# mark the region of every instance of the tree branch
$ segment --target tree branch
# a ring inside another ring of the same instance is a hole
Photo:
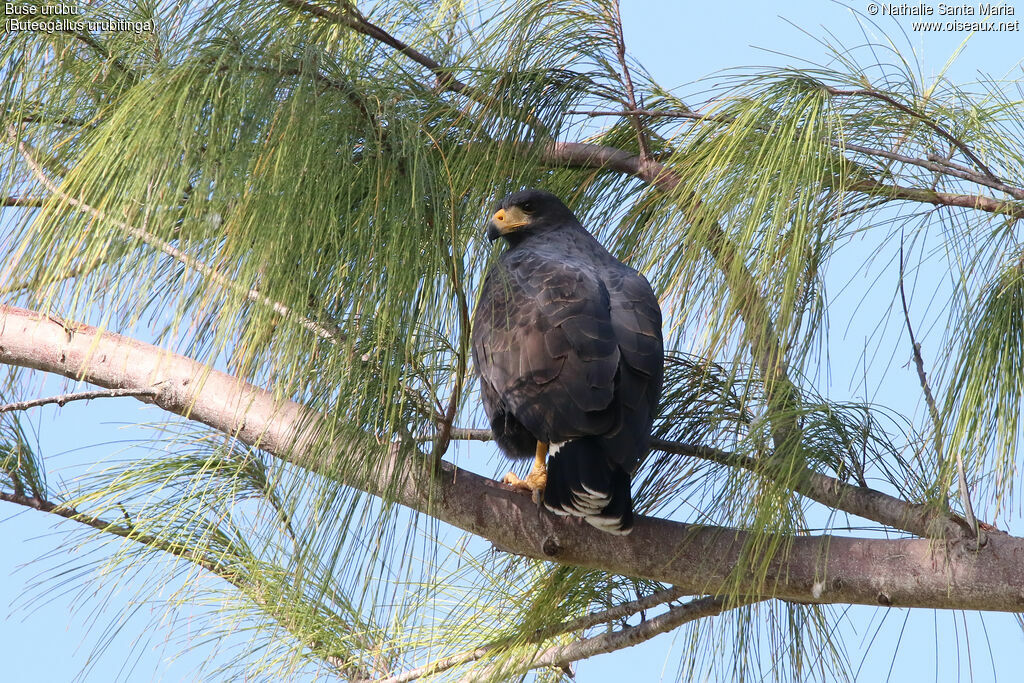
[[[535,630],[525,638],[507,638],[461,653],[449,656],[386,678],[376,679],[372,683],[408,683],[424,676],[437,674],[463,664],[478,660],[500,648],[515,644],[540,643],[555,636],[582,630],[623,618],[682,597],[686,593],[676,588],[669,588],[638,599],[618,604],[611,608],[599,612],[587,614],[575,619]]]
[[[686,524],[640,516],[630,536],[616,536],[540,511],[528,496],[445,462],[435,478],[424,478],[421,467],[401,456],[396,446],[385,455],[356,452],[348,439],[335,441],[324,449],[319,438],[323,416],[190,359],[144,343],[85,325],[64,326],[32,311],[0,305],[0,363],[33,368],[111,388],[157,387],[152,402],[165,410],[196,420],[292,463],[401,504],[491,541],[498,547],[516,554],[669,583],[689,594],[716,594],[728,592],[812,603],[839,603],[1024,612],[1024,539],[998,533],[987,534],[985,545],[975,552],[957,539],[938,544],[926,539],[891,540],[827,536],[797,536],[786,540],[787,551],[774,556],[757,578],[739,563],[749,549],[748,531]],[[369,465],[364,474],[340,479],[336,462],[358,458]]]
[[[992,177],[933,155],[929,155],[924,159],[882,149],[857,144],[843,140],[833,140],[828,144],[840,150],[845,149],[868,156],[883,158],[902,163],[917,166],[938,173],[951,176],[1004,192],[1019,200],[1024,200],[1024,189],[1013,186],[997,178]],[[675,118],[729,125],[736,120],[730,116],[707,114],[686,110],[656,110],[632,109],[619,111],[597,110],[571,110],[566,113],[594,117],[607,116],[624,117]]]
[[[806,468],[794,478],[793,490],[823,505],[925,538],[956,538],[962,535],[964,529],[945,512],[928,505],[911,503],[871,488],[852,485],[822,473]],[[770,477],[772,473],[764,461],[704,445],[698,445],[653,438],[650,443],[652,450],[713,462],[724,466],[743,469]],[[493,438],[489,430],[475,429],[452,429],[452,438],[459,440],[489,441]]]
[[[251,600],[276,616],[281,617],[274,605],[259,598],[259,593],[252,590],[253,586],[236,570],[223,563],[210,558],[194,547],[177,544],[155,535],[139,532],[130,524],[120,524],[105,520],[99,517],[80,512],[71,506],[54,502],[38,496],[27,496],[19,492],[9,493],[0,491],[0,501],[6,502],[55,515],[70,521],[87,526],[104,533],[111,534],[192,563],[234,586]],[[341,674],[352,673],[340,658],[324,654],[324,660]],[[303,641],[301,635],[295,632],[285,619],[279,619],[279,623],[295,637],[316,651],[318,644]]]
[[[336,12],[303,0],[278,0],[283,4],[290,7],[347,27],[393,48],[410,59],[431,71],[437,79],[440,89],[462,94],[475,95],[471,87],[455,78],[450,71],[431,58],[400,40],[366,19],[349,0],[343,0],[335,5],[344,7],[343,12]]]
[[[833,141],[833,146],[847,149],[868,156],[875,156],[906,164],[920,167],[933,172],[954,177],[1004,192],[1017,199],[1024,199],[1024,190],[998,180],[994,180],[973,170],[931,155],[926,160],[885,150],[856,144],[846,141]]]
[[[613,31],[613,38],[616,45],[617,56],[622,70],[622,80],[627,98],[626,104],[629,111],[637,111],[637,105],[634,88],[627,60],[625,41],[623,32],[621,12],[619,0],[615,0],[612,6],[612,15],[611,20]],[[640,158],[645,159],[651,157],[643,124],[637,117],[630,117],[629,121],[636,131]]]
[[[0,492],[0,501],[8,502],[39,511],[49,513],[94,529],[130,540],[189,561],[216,575],[240,589],[244,587],[237,574],[223,566],[203,556],[192,548],[173,544],[164,539],[137,531],[131,526],[111,522],[95,516],[80,512],[73,507],[58,503],[36,496],[28,496],[18,493]]]
[[[825,86],[825,90],[833,96],[846,97],[866,96],[885,102],[894,108],[920,121],[958,148],[963,154],[975,164],[978,169],[994,182],[1002,182],[973,152],[965,143],[954,136],[928,117],[884,93],[871,89],[844,90],[832,87]]]
[[[852,182],[847,189],[872,195],[936,205],[974,209],[1008,216],[1015,219],[1024,218],[1024,203],[1011,200],[1001,200],[982,195],[956,194],[936,191],[929,189],[907,187],[896,185],[889,185],[873,180]]]
[[[720,614],[725,611],[746,605],[757,600],[743,599],[738,600],[712,596],[707,596],[670,608],[664,613],[642,622],[636,626],[627,626],[619,630],[584,639],[565,645],[551,647],[524,664],[523,670],[551,667],[564,668],[573,662],[601,654],[630,647],[672,630],[686,623]]]

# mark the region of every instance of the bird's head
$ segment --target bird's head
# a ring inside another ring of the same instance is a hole
[[[492,241],[503,236],[512,243],[528,235],[537,234],[562,227],[568,224],[577,224],[576,218],[557,196],[545,191],[534,189],[528,189],[508,195],[498,203],[488,227],[487,236]]]

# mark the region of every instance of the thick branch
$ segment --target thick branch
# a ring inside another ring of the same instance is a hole
[[[982,549],[971,553],[958,541],[943,543],[914,539],[892,540],[806,535],[788,539],[788,551],[772,558],[763,584],[737,566],[750,538],[743,530],[689,525],[659,519],[639,518],[630,536],[616,536],[548,514],[526,497],[491,480],[445,463],[435,479],[427,480],[395,451],[379,459],[361,481],[338,481],[392,500],[487,539],[499,547],[521,555],[669,583],[690,594],[716,594],[726,591],[805,602],[875,604],[899,606],[1004,611],[1024,611],[1024,539],[991,533]],[[269,393],[190,359],[134,340],[84,325],[69,327],[24,309],[0,305],[0,362],[80,379],[106,388],[157,387],[152,402],[165,410],[194,419],[300,466],[337,477],[333,461],[360,456],[340,442],[325,452],[314,451],[319,417],[293,402],[276,399]]]

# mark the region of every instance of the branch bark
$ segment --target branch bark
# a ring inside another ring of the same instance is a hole
[[[986,544],[974,552],[958,539],[944,543],[917,539],[892,540],[827,536],[804,536],[787,539],[788,551],[778,553],[770,562],[763,582],[738,565],[750,536],[744,530],[683,524],[667,520],[640,517],[630,535],[621,538],[546,513],[525,496],[489,479],[445,463],[436,477],[427,480],[393,448],[363,480],[338,483],[359,486],[370,495],[382,496],[487,539],[504,550],[527,556],[669,583],[689,594],[712,595],[730,591],[752,596],[810,602],[1003,611],[1024,611],[1024,539],[996,533],[986,535]],[[0,362],[72,377],[107,388],[158,388],[151,401],[165,410],[196,420],[298,465],[332,476],[332,462],[353,455],[342,442],[321,453],[312,448],[320,418],[294,402],[274,399],[270,393],[193,360],[132,339],[84,325],[59,324],[36,312],[0,305]]]

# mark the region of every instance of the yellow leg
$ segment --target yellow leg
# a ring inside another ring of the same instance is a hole
[[[546,466],[546,458],[549,446],[547,442],[538,441],[536,449],[534,465],[525,479],[520,479],[515,473],[510,472],[503,478],[503,482],[517,488],[532,492],[534,501],[539,503],[541,494],[546,486],[547,475]]]

